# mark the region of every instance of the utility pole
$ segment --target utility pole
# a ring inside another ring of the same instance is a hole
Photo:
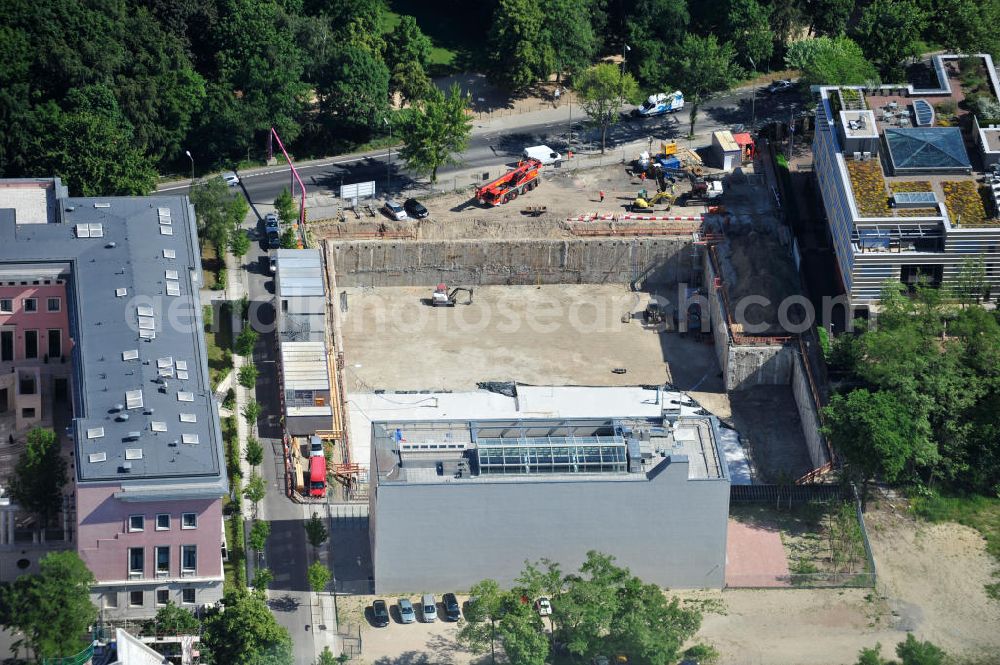
[[[391,124],[387,118],[383,118],[383,122],[388,126],[389,132],[389,145],[387,151],[387,195],[391,192],[391,155],[392,139]]]

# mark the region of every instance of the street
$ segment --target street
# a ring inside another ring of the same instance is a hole
[[[525,145],[545,144],[563,153],[569,148],[579,153],[600,151],[600,131],[588,124],[581,108],[577,105],[475,121],[468,147],[458,164],[441,168],[437,175],[443,182],[456,172],[480,169],[494,176],[499,174],[502,166],[516,162]],[[341,184],[376,181],[376,197],[420,187],[420,182],[406,170],[395,150],[382,149],[357,155],[336,157],[297,164],[299,174],[308,189],[314,188],[338,192]],[[705,133],[742,124],[749,129],[754,122],[758,128],[769,122],[786,121],[801,105],[801,98],[796,90],[770,95],[761,87],[755,91],[747,88],[726,92],[703,104],[699,110],[696,131]],[[679,139],[687,134],[689,106],[679,113],[649,119],[624,119],[608,129],[607,152],[613,152],[615,147],[646,138],[660,139]],[[290,169],[285,165],[241,173],[241,184],[252,204],[270,204],[285,187],[291,189]],[[190,181],[167,183],[158,189],[163,192],[186,193],[190,186]]]

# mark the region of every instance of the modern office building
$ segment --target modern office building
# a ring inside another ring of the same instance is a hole
[[[0,180],[0,353],[17,378],[17,390],[30,383],[55,392],[31,406],[20,392],[6,398],[17,403],[18,431],[22,436],[45,404],[55,404],[50,422],[70,422],[59,434],[72,437],[72,488],[75,500],[75,547],[95,576],[94,599],[107,618],[151,616],[169,600],[190,607],[214,602],[222,596],[222,496],[228,493],[217,407],[210,385],[199,292],[202,279],[194,210],[185,196],[70,197],[58,178]],[[56,375],[49,384],[45,379],[47,367]],[[61,378],[58,368],[69,368]]]
[[[920,281],[936,286],[954,285],[968,258],[981,259],[985,270],[985,286],[991,299],[1000,296],[1000,221],[996,212],[1000,196],[1000,178],[993,179],[992,169],[1000,160],[1000,127],[1000,119],[987,119],[967,108],[964,97],[972,92],[962,82],[972,68],[979,72],[988,92],[995,102],[1000,86],[990,55],[964,56],[942,55],[931,60],[931,84],[926,87],[906,85],[819,87],[814,144],[814,167],[822,195],[843,288],[855,308],[863,309],[877,302],[883,284],[890,279],[913,285]]]
[[[678,394],[638,388],[522,388],[514,398],[485,393],[351,396],[354,407],[369,414],[371,451],[370,532],[376,592],[389,593],[419,590],[462,590],[487,577],[510,586],[528,561],[549,558],[568,571],[577,569],[591,549],[610,554],[640,578],[670,588],[722,587],[724,583],[729,493],[734,474],[745,477],[739,452],[723,450],[718,421],[682,404]],[[593,417],[566,416],[576,409],[590,410]],[[597,415],[635,409],[632,417]],[[378,420],[395,409],[400,419]],[[449,419],[425,419],[446,412]],[[471,418],[458,417],[464,410]]]

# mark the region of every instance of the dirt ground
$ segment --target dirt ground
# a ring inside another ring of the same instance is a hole
[[[488,286],[475,288],[474,307],[432,308],[421,302],[431,294],[426,287],[348,288],[348,310],[342,318],[348,391],[387,390],[473,390],[480,381],[514,381],[538,385],[581,385],[608,386],[670,383],[682,389],[695,389],[694,398],[706,392],[725,399],[712,346],[643,327],[639,319],[623,324],[621,315],[644,310],[649,295],[627,291],[623,286],[589,285],[550,285],[546,286]],[[615,368],[626,369],[625,374],[612,373]]]
[[[431,215],[423,220],[391,221],[379,212],[375,217],[364,216],[359,221],[348,211],[345,223],[337,220],[337,199],[311,203],[309,230],[315,239],[364,237],[383,228],[384,232],[405,234],[418,239],[561,238],[573,236],[566,219],[585,214],[615,214],[625,212],[625,205],[633,201],[641,188],[655,192],[656,184],[629,175],[620,163],[620,152],[617,159],[609,155],[607,167],[575,171],[572,164],[558,170],[536,189],[511,203],[490,208],[481,206],[472,197],[471,188],[422,198]],[[673,205],[670,214],[684,216],[696,215],[706,212],[705,205]],[[546,206],[546,214],[533,218],[521,212],[530,206]],[[678,195],[690,189],[689,183],[677,183],[676,190]],[[666,214],[666,206],[658,205],[656,214]],[[676,222],[658,222],[662,226],[678,226]],[[600,202],[598,192],[604,190],[605,202]],[[650,222],[641,222],[646,227],[657,225]]]

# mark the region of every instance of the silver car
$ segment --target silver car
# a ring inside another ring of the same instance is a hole
[[[387,199],[383,207],[383,211],[392,219],[397,220],[402,220],[407,219],[407,214],[401,205],[395,201],[390,199]]]
[[[230,187],[234,187],[240,183],[240,179],[238,175],[234,172],[226,172],[221,175],[224,180]]]
[[[416,622],[415,612],[412,604],[410,600],[406,598],[400,598],[398,601],[398,608],[399,610],[401,623],[407,624]]]

